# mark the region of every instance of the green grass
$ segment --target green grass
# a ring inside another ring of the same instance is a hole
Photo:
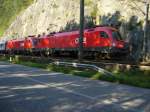
[[[4,32],[14,20],[19,13],[25,9],[31,4],[33,3],[33,0],[0,0],[0,36],[2,36]]]
[[[112,71],[114,75],[113,77],[105,76],[105,75],[89,69],[82,69],[70,67],[58,66],[51,64],[42,64],[38,62],[22,61],[18,60],[18,58],[13,58],[12,63],[20,64],[23,65],[32,67],[36,67],[45,69],[49,71],[61,72],[67,74],[78,76],[85,77],[89,78],[93,80],[100,80],[112,82],[121,84],[125,84],[138,87],[146,88],[150,88],[150,70],[143,71],[139,69],[133,69],[121,71],[114,69],[116,70],[110,70]],[[0,60],[7,61],[10,59],[7,57],[0,57]]]

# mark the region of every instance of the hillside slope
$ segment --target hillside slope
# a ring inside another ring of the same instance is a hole
[[[0,37],[9,26],[15,18],[20,12],[28,7],[33,1],[34,0],[0,0]]]

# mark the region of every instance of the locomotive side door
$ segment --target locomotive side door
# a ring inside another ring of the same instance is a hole
[[[86,42],[84,44],[86,48],[94,48],[98,47],[99,43],[99,40],[97,39],[99,39],[97,35],[98,35],[98,32],[93,30],[94,31],[89,31],[85,33],[85,40]]]
[[[99,46],[103,48],[108,47],[112,46],[111,45],[111,41],[112,41],[110,37],[108,32],[104,31],[99,31],[99,39],[100,43]]]

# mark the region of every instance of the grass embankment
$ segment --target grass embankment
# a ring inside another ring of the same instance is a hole
[[[0,0],[0,35],[1,37],[4,32],[9,26],[16,17],[21,11],[25,9],[31,4],[32,4],[33,0]]]
[[[134,68],[127,70],[121,71],[116,69],[112,69],[111,72],[115,75],[112,77],[106,76],[102,74],[92,70],[86,69],[81,69],[77,68],[69,67],[58,66],[50,64],[46,64],[33,61],[34,62],[26,61],[22,61],[17,59],[19,58],[12,58],[12,63],[21,64],[27,66],[36,67],[45,69],[49,71],[61,72],[67,74],[71,74],[77,76],[86,77],[91,79],[102,80],[117,83],[130,85],[138,87],[146,88],[150,88],[150,70],[145,70],[145,71],[135,68]],[[3,57],[1,57],[0,60],[7,61],[9,60],[9,58]]]

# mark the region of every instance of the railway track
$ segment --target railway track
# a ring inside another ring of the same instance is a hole
[[[99,67],[101,67],[107,69],[116,69],[123,70],[123,71],[127,69],[128,70],[132,68],[140,68],[142,70],[150,70],[150,63],[137,63],[139,64],[135,63],[131,63],[127,61],[112,60],[98,60],[100,61],[96,60],[86,60],[86,59],[81,62],[80,63],[77,59],[71,60],[73,59],[64,59],[56,58],[51,60],[54,60],[52,61],[67,62],[79,63],[88,64],[95,65]]]
[[[123,70],[126,69],[135,68],[139,68],[143,70],[150,70],[150,63],[132,63],[128,61],[124,60],[126,61],[118,60],[102,60],[86,59],[82,60],[82,62],[79,62],[79,60],[75,58],[65,57],[66,58],[62,57],[64,58],[60,57],[46,57],[42,56],[44,57],[38,56],[31,56],[15,55],[6,55],[4,56],[11,57],[15,57],[22,60],[27,61],[34,61],[42,63],[44,63],[48,64],[54,62],[63,62],[78,63],[87,64],[96,65],[96,66],[108,69],[112,69],[114,68]]]

